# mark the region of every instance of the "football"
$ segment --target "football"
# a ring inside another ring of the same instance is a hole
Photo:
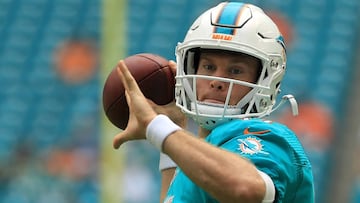
[[[161,56],[149,53],[141,53],[134,55],[128,56],[124,61],[133,77],[134,77],[145,97],[160,105],[164,105],[169,103],[174,100],[175,84],[175,77],[171,69],[168,65],[168,60]],[[129,110],[125,94],[125,89],[115,67],[109,74],[104,84],[102,98],[104,111],[106,116],[112,124],[119,128],[124,130],[127,125],[129,117]]]

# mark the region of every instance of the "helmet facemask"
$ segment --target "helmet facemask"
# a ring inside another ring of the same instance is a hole
[[[266,87],[262,87],[254,83],[228,78],[196,74],[199,61],[200,52],[231,52],[233,51],[221,50],[197,49],[191,49],[186,52],[184,63],[179,62],[177,65],[185,68],[178,68],[177,78],[177,105],[182,107],[183,111],[191,117],[203,127],[207,129],[212,129],[212,127],[236,118],[246,118],[250,112],[252,114],[257,113],[256,104],[253,100],[255,94],[262,89],[266,89]],[[228,87],[226,95],[226,99],[223,104],[204,102],[198,100],[198,94],[196,86],[198,79],[214,81],[215,80],[223,82],[228,84]],[[235,105],[231,105],[229,102],[234,90],[233,88],[235,85],[239,85],[251,88],[251,90]],[[257,79],[261,74],[262,67],[258,67],[259,70],[257,74]],[[234,54],[241,54],[239,53],[231,53]]]

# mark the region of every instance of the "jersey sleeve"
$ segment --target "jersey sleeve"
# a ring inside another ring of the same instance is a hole
[[[216,132],[219,136],[210,137],[209,142],[231,152],[238,154],[254,163],[257,169],[269,175],[274,183],[276,190],[276,199],[283,199],[289,190],[297,191],[298,184],[294,184],[302,178],[303,172],[303,167],[310,167],[309,162],[304,153],[301,145],[294,133],[284,126],[275,124],[265,124],[249,123],[241,127],[229,126],[221,131]],[[220,137],[221,133],[224,136]]]

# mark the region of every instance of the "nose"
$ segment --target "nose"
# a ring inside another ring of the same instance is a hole
[[[225,88],[225,83],[221,81],[217,80],[213,80],[210,82],[211,88],[214,88],[218,90],[224,90]]]

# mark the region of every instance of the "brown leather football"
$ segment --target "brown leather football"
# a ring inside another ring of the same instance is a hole
[[[143,53],[126,57],[124,61],[133,76],[137,82],[141,90],[146,98],[150,99],[158,105],[164,105],[169,103],[174,100],[175,82],[175,77],[171,69],[168,65],[168,60],[158,55],[147,53]],[[118,75],[115,67],[110,73],[107,78],[104,85],[102,98],[103,102],[103,108],[107,117],[111,123],[121,129],[125,129],[127,125],[129,117],[129,110],[126,99],[124,87],[119,76]]]

